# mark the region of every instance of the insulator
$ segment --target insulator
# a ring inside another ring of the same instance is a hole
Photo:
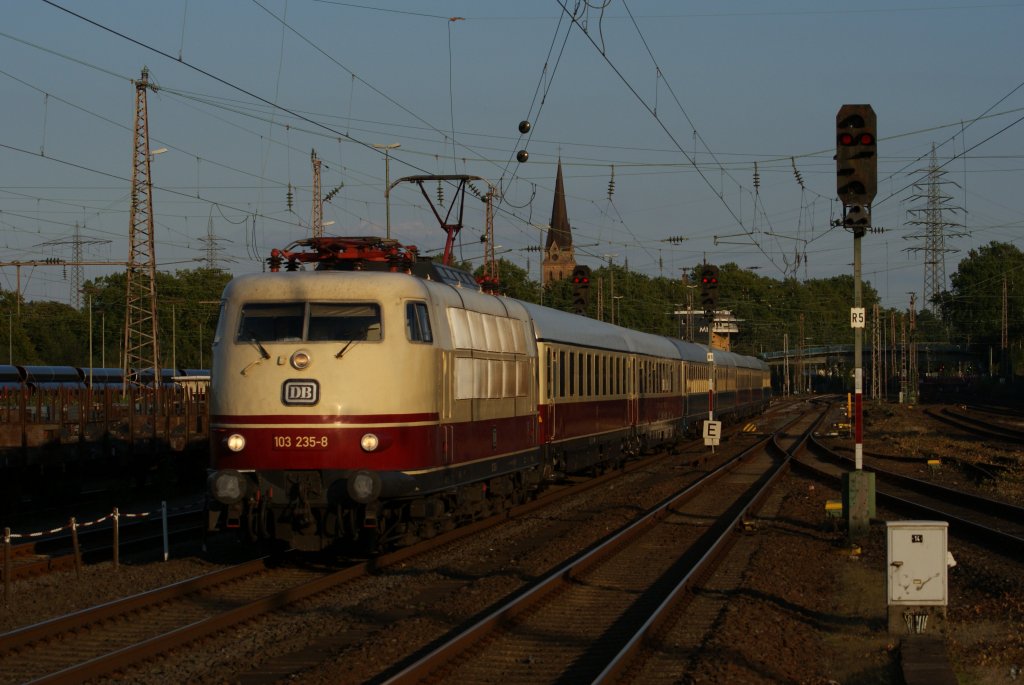
[[[467,184],[472,194],[478,198],[481,198],[481,194],[477,187],[470,181]]]
[[[797,181],[801,188],[806,188],[801,174],[797,168],[795,162],[795,158],[791,157],[791,162],[794,175]]]
[[[443,185],[441,180],[438,180],[437,185],[437,201],[440,206],[444,206],[444,190]]]
[[[344,183],[341,183],[330,191],[325,197],[324,200],[326,202],[330,202],[337,193],[344,187]]]
[[[609,200],[611,198],[614,192],[615,186],[615,172],[614,165],[611,165],[611,172],[610,179],[608,183],[608,190],[607,194]]]
[[[288,186],[287,195],[286,193],[287,207],[288,211],[293,211],[293,207],[294,195],[292,186],[289,182]]]
[[[760,184],[760,177],[757,162],[755,162],[754,165],[753,181],[755,192],[759,192]]]

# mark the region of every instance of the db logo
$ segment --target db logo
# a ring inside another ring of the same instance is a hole
[[[309,406],[316,405],[319,400],[319,385],[316,380],[294,379],[284,381],[282,388],[282,402],[286,405],[300,405]]]

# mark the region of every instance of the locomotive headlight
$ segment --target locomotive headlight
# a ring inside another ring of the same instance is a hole
[[[299,350],[292,355],[290,360],[291,364],[295,369],[300,370],[306,369],[311,364],[311,358],[308,352],[303,350]]]
[[[362,436],[360,440],[360,445],[363,450],[367,452],[373,452],[380,446],[380,440],[374,433],[367,433]]]
[[[225,444],[230,451],[235,452],[239,452],[245,448],[246,441],[243,435],[236,433],[234,433],[225,438]]]

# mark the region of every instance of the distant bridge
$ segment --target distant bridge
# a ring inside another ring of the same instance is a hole
[[[786,371],[790,374],[789,387],[795,390],[830,391],[852,390],[852,371],[854,367],[854,344],[811,346],[780,351],[766,352],[758,355],[771,366],[773,385],[776,389],[786,388]],[[990,371],[991,351],[988,346],[925,342],[916,342],[918,377],[938,375],[953,376],[968,376],[986,374]],[[887,380],[886,385],[889,389],[898,388],[903,374],[904,355],[909,355],[910,345],[889,345],[882,348],[882,374]],[[872,346],[864,345],[862,361],[866,394],[872,381]]]

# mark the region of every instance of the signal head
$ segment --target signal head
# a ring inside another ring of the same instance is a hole
[[[837,194],[845,206],[869,206],[875,197],[877,185],[876,124],[876,116],[870,105],[843,105],[837,114],[836,121],[836,147]]]

